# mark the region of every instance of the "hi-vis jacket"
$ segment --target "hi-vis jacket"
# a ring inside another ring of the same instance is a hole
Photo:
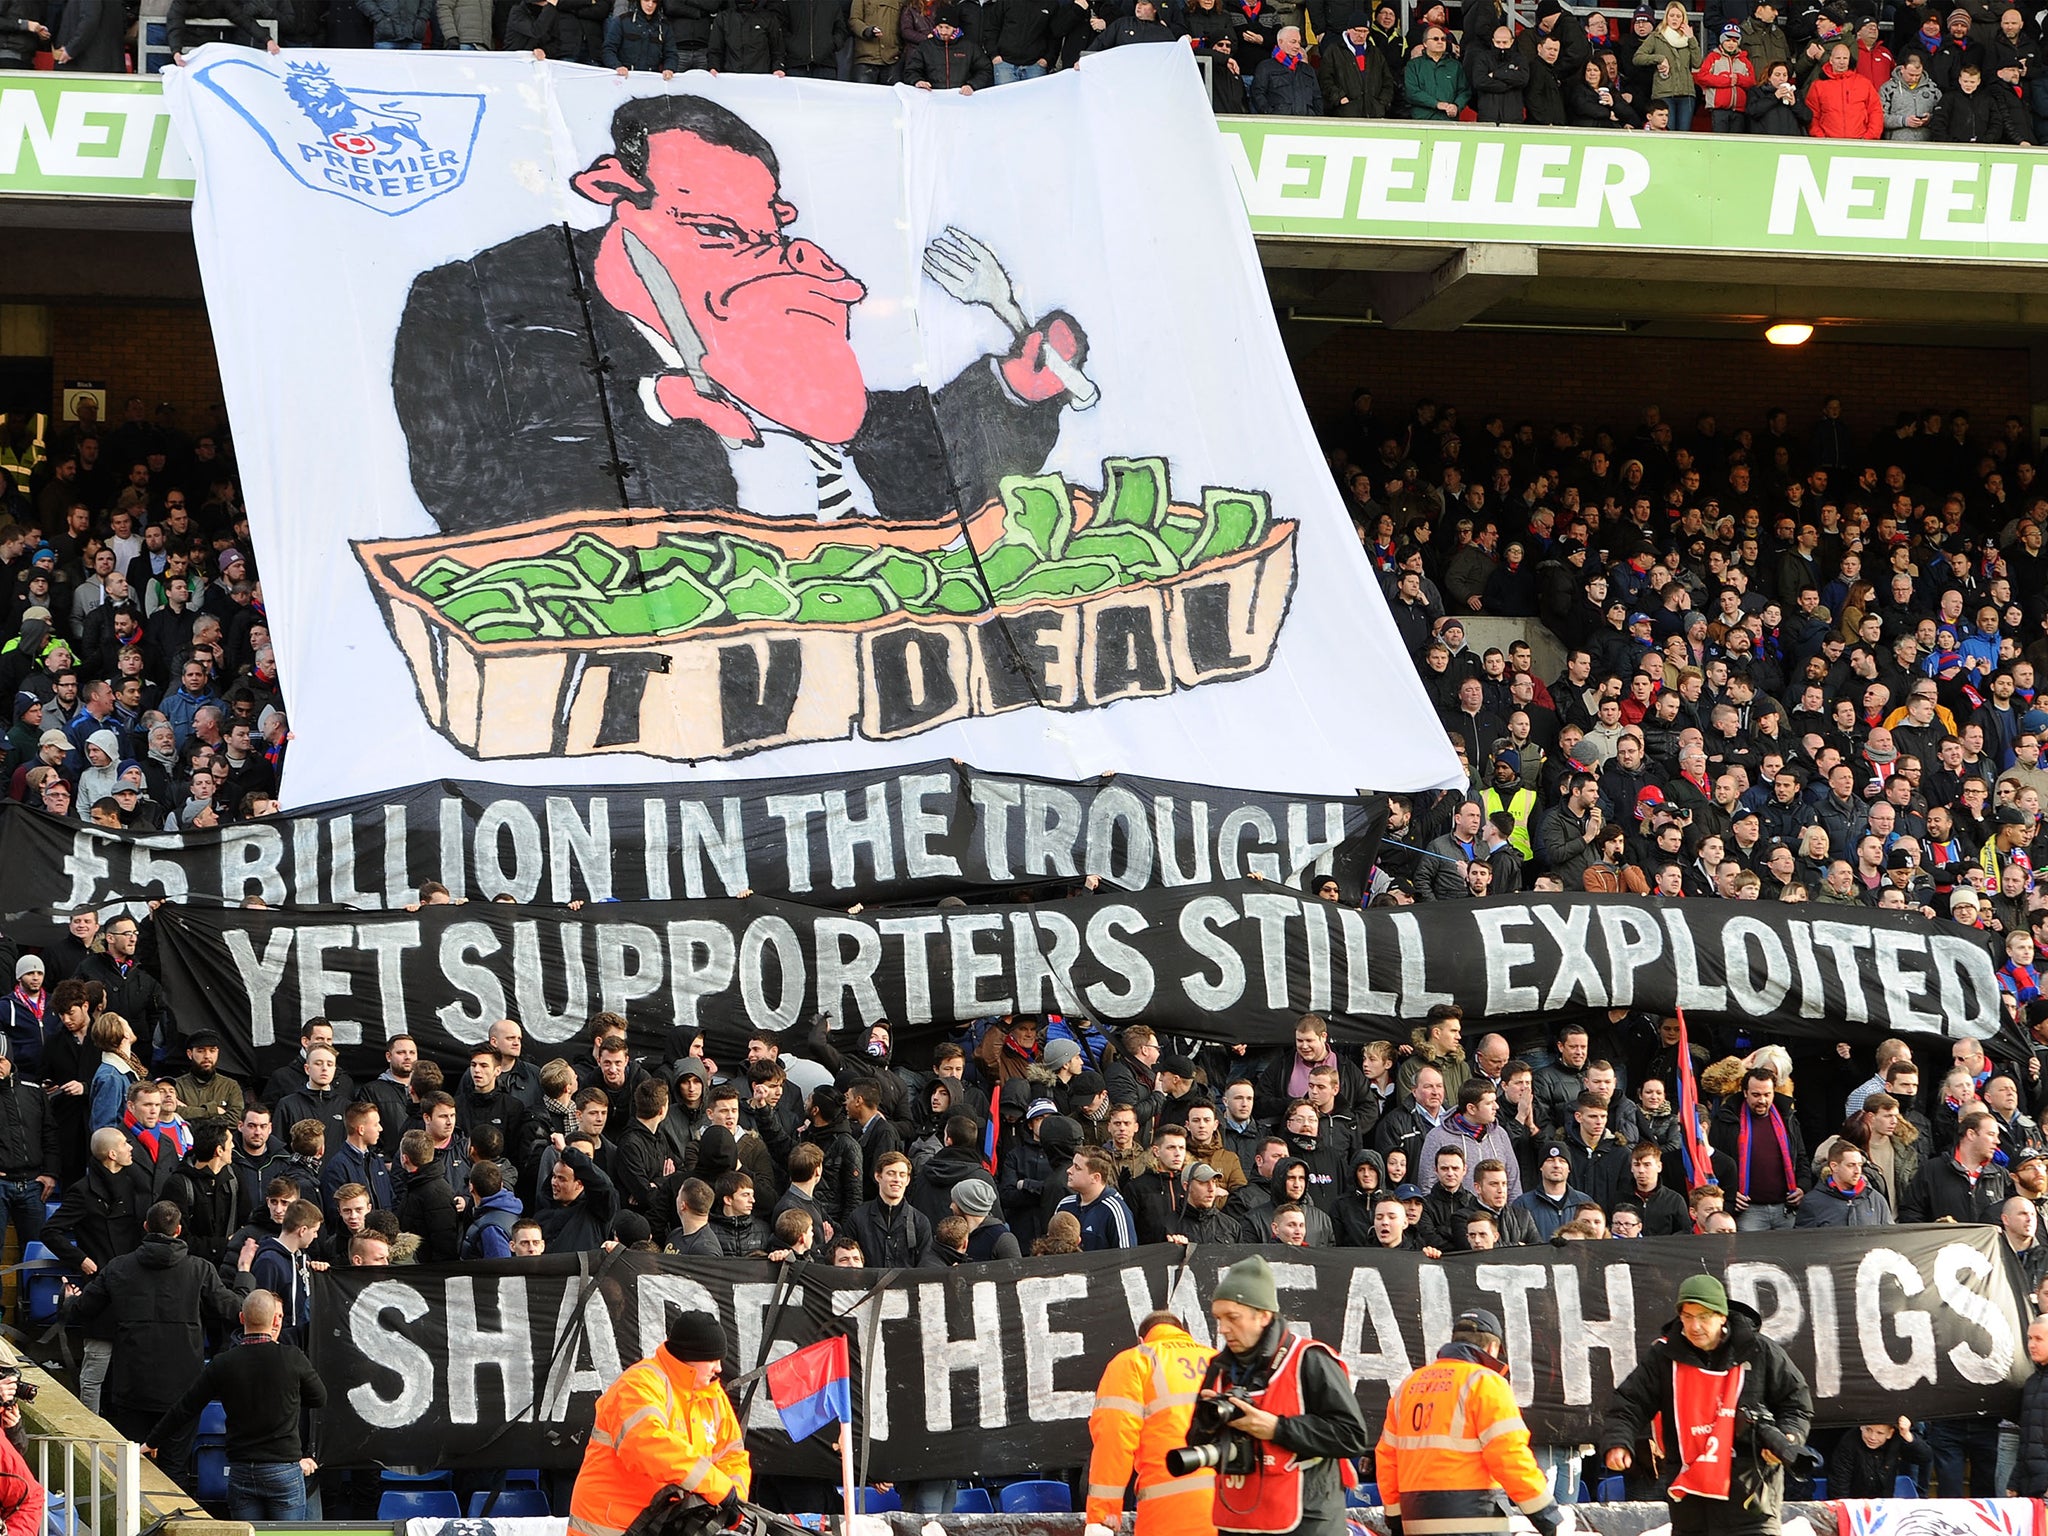
[[[1506,1376],[1483,1352],[1461,1343],[1445,1344],[1434,1361],[1411,1374],[1391,1396],[1375,1456],[1381,1505],[1388,1516],[1400,1515],[1408,1536],[1453,1536],[1509,1530],[1509,1516],[1498,1499],[1501,1490],[1543,1530],[1556,1524],[1539,1513],[1554,1508],[1553,1495],[1530,1450],[1529,1434]]]
[[[585,1456],[573,1491],[568,1536],[620,1536],[661,1488],[672,1483],[710,1503],[718,1503],[732,1487],[747,1498],[752,1473],[740,1425],[723,1388],[715,1381],[701,1388],[694,1384],[689,1366],[675,1359],[665,1346],[630,1368],[599,1398]]]
[[[1181,1327],[1161,1322],[1148,1331],[1140,1344],[1113,1357],[1101,1378],[1089,1424],[1093,1448],[1089,1468],[1085,1520],[1116,1529],[1120,1522],[1126,1484],[1136,1475],[1136,1526],[1147,1536],[1213,1536],[1212,1497],[1214,1474],[1209,1468],[1175,1480],[1163,1465],[1166,1452],[1185,1444],[1198,1389],[1215,1351],[1199,1344]]]

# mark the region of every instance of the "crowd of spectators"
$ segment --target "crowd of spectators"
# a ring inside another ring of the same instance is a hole
[[[1330,429],[1329,451],[1400,634],[1471,778],[1466,794],[1397,800],[1377,900],[1431,900],[1543,887],[1885,907],[1975,934],[1995,955],[2012,1009],[2031,1020],[2041,1004],[2033,969],[2044,895],[2033,874],[2048,856],[2042,819],[2048,715],[2036,678],[2048,655],[2048,494],[2036,488],[2035,450],[2017,417],[1980,439],[1963,413],[1909,412],[1875,435],[1855,432],[1831,398],[1808,428],[1773,408],[1759,427],[1727,434],[1707,415],[1682,435],[1651,409],[1633,437],[1489,419],[1467,441],[1453,414],[1426,402],[1398,426],[1382,423],[1362,392],[1350,417]],[[1537,678],[1526,638],[1479,653],[1465,641],[1466,617],[1540,618],[1567,648],[1556,676]]]
[[[968,93],[1076,66],[1085,54],[1139,42],[1183,45],[1209,60],[1212,101],[1219,112],[1419,119],[1602,128],[2033,145],[2048,131],[2048,69],[2043,66],[2040,18],[1994,0],[1899,4],[1884,18],[1870,0],[1709,0],[1698,24],[1678,0],[1657,10],[1645,0],[1627,21],[1549,0],[1511,10],[1506,0],[1472,0],[1416,5],[1409,16],[1387,0],[168,0],[163,45],[174,59],[211,40],[258,48],[502,49],[615,70],[674,74],[694,69],[909,85]],[[137,58],[135,8],[118,0],[0,0],[0,68],[29,68],[45,52],[58,68],[120,73]]]
[[[120,422],[104,426],[90,412],[37,447],[32,419],[0,420],[0,694],[11,711],[0,768],[8,797],[70,820],[148,831],[215,827],[274,810],[287,732],[265,611],[231,455],[224,432],[182,433],[168,407],[152,413],[140,397],[125,401]]]

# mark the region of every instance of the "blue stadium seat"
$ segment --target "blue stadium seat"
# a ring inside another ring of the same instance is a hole
[[[199,1418],[195,1444],[224,1444],[226,1428],[224,1406],[218,1401],[212,1401],[205,1405]]]
[[[539,1488],[507,1487],[487,1511],[485,1506],[490,1499],[489,1490],[478,1491],[469,1497],[468,1517],[502,1519],[525,1518],[551,1518],[552,1511],[546,1496]]]
[[[376,1519],[380,1522],[402,1521],[415,1518],[426,1519],[461,1519],[461,1507],[452,1489],[388,1488],[380,1495]]]
[[[1070,1513],[1073,1509],[1071,1491],[1065,1482],[1049,1480],[1026,1480],[1012,1483],[1002,1488],[999,1495],[999,1507],[1003,1514],[1032,1513]]]
[[[1364,1496],[1367,1507],[1378,1508],[1380,1504],[1380,1493],[1376,1483],[1364,1483],[1358,1491]]]
[[[1619,1475],[1613,1475],[1600,1478],[1595,1489],[1596,1499],[1600,1504],[1626,1502],[1625,1479]]]
[[[515,1468],[505,1471],[505,1487],[510,1488],[526,1487],[539,1489],[542,1485],[540,1470],[533,1468]]]
[[[969,1485],[960,1487],[956,1491],[952,1513],[956,1515],[973,1514],[994,1514],[994,1503],[987,1488]]]
[[[863,1514],[880,1514],[902,1512],[901,1496],[895,1489],[885,1490],[865,1486],[858,1490],[856,1501],[856,1512]]]
[[[1917,1499],[1921,1497],[1919,1487],[1911,1476],[1899,1475],[1895,1480],[1894,1499]]]
[[[61,1303],[63,1281],[61,1271],[54,1267],[41,1270],[23,1269],[20,1277],[26,1288],[26,1307],[29,1321],[45,1325],[56,1320]],[[55,1265],[55,1254],[40,1241],[31,1241],[23,1249],[22,1264],[29,1265],[41,1261]]]
[[[379,1476],[381,1484],[387,1488],[416,1489],[453,1488],[452,1474],[444,1470],[434,1470],[422,1473],[406,1473],[388,1469],[381,1469]]]
[[[228,1471],[224,1443],[196,1443],[193,1454],[197,1485],[195,1491],[200,1501],[211,1509],[225,1509],[228,1498]]]

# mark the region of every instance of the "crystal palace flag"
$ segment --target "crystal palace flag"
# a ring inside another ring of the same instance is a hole
[[[765,1374],[771,1398],[792,1441],[802,1441],[831,1423],[851,1424],[850,1363],[846,1336],[835,1335],[805,1347],[767,1366]]]

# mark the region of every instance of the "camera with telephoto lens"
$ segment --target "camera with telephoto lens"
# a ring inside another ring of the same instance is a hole
[[[1257,1470],[1261,1460],[1256,1444],[1247,1434],[1228,1428],[1251,1405],[1236,1394],[1198,1400],[1191,1418],[1186,1446],[1167,1451],[1164,1464],[1173,1477],[1183,1477],[1207,1467],[1225,1476],[1248,1476]]]
[[[1815,1477],[1825,1473],[1825,1459],[1808,1444],[1794,1440],[1785,1433],[1770,1410],[1762,1406],[1739,1410],[1736,1425],[1738,1435],[1746,1434],[1759,1449],[1770,1452],[1793,1476]]]

